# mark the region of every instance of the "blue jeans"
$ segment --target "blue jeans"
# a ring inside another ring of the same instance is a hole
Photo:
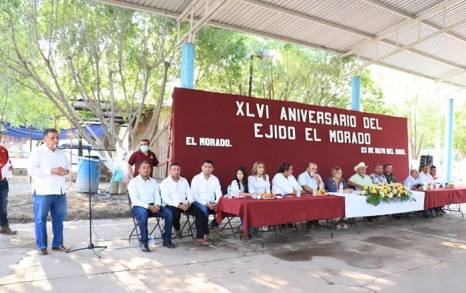
[[[202,204],[198,202],[194,202],[193,205],[202,212],[203,215],[205,219],[205,222],[208,223],[208,218],[210,214],[214,214],[215,216],[216,212],[213,210],[209,209],[207,205]],[[214,218],[211,222],[211,224],[213,227],[217,227],[219,225],[216,220],[215,217]],[[205,230],[205,234],[209,234],[209,230],[208,228]]]
[[[171,241],[172,230],[173,216],[172,212],[168,209],[161,206],[159,213],[154,213],[143,207],[139,206],[133,206],[133,213],[138,223],[140,234],[140,242],[148,242],[148,230],[147,226],[149,217],[160,217],[164,218],[164,231],[162,235],[163,241]]]
[[[6,179],[4,180],[0,180],[0,227],[3,227],[8,225],[7,212],[8,199],[9,185],[7,180]]]
[[[63,245],[63,222],[66,218],[67,214],[67,207],[66,194],[60,195],[61,194],[47,195],[39,195],[34,193],[33,198],[34,218],[35,224],[36,246],[39,249],[47,248],[47,231],[46,227],[47,221],[47,217],[50,211],[52,222],[53,238],[52,247],[59,247]]]

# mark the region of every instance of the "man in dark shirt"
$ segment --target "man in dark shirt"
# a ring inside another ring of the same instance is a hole
[[[130,181],[134,177],[138,176],[138,171],[141,163],[145,161],[150,163],[153,171],[153,167],[159,167],[165,165],[170,161],[168,159],[163,161],[164,162],[159,162],[154,152],[151,151],[149,147],[150,143],[148,139],[141,139],[139,146],[139,150],[134,152],[130,157],[128,161],[128,177]],[[152,177],[153,172],[149,175]],[[134,165],[134,170],[133,168]]]
[[[387,164],[384,165],[384,174],[387,180],[388,185],[389,184],[394,183],[398,182],[397,181],[396,177],[392,174],[392,170],[393,170],[392,164],[387,163]]]

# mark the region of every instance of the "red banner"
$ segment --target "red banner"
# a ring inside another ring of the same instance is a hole
[[[172,127],[172,160],[181,164],[183,176],[189,180],[200,171],[202,161],[208,159],[215,162],[214,174],[219,177],[223,188],[232,181],[238,167],[243,166],[250,170],[254,161],[264,161],[268,173],[271,179],[282,162],[289,162],[293,164],[295,177],[305,170],[308,162],[317,162],[320,173],[324,180],[330,176],[330,171],[333,166],[340,166],[343,170],[343,176],[348,179],[354,172],[353,167],[361,161],[369,165],[368,173],[371,173],[376,163],[389,163],[393,165],[393,174],[401,181],[408,175],[408,149],[407,118],[372,114],[335,108],[317,106],[298,103],[263,99],[227,94],[177,88],[173,92]]]

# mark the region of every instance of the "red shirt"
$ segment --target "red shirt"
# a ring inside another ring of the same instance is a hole
[[[6,148],[2,146],[0,146],[0,179],[3,179],[3,174],[1,174],[1,168],[3,168],[9,161],[9,156],[8,152]]]
[[[131,165],[131,166],[135,166],[133,174],[134,177],[138,176],[139,172],[138,171],[140,166],[143,161],[148,161],[151,165],[152,168],[158,166],[159,162],[156,156],[153,152],[149,150],[146,156],[141,150],[138,150],[131,155],[127,163]],[[151,171],[151,175],[152,177],[152,173]]]

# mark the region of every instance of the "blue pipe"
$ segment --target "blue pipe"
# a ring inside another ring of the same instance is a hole
[[[182,45],[181,63],[180,78],[181,87],[186,88],[193,88],[194,77],[195,59],[195,48],[194,44],[190,42],[187,42]]]
[[[361,109],[361,95],[360,97],[361,89],[361,78],[358,74],[358,76],[352,76],[352,80],[351,78],[352,83],[352,87],[351,104],[351,109],[356,111],[360,111]]]

